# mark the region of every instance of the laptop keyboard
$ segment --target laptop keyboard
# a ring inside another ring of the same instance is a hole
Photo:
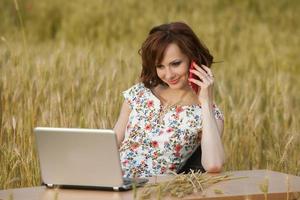
[[[128,185],[132,183],[132,179],[130,178],[123,178],[123,181],[125,185]]]
[[[129,178],[123,178],[124,185],[129,185],[133,183],[134,182],[136,182],[136,184],[140,184],[148,182],[148,179],[144,178],[135,178],[137,179]]]

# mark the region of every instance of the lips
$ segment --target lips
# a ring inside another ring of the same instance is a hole
[[[177,79],[169,81],[170,84],[176,84],[179,80],[180,79]]]

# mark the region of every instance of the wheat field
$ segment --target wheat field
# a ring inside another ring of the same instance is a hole
[[[141,61],[138,51],[150,28],[161,23],[176,21],[183,21],[189,24],[210,50],[216,62],[212,67],[215,77],[215,99],[225,116],[225,128],[223,139],[227,157],[224,170],[255,169],[267,169],[300,175],[300,97],[300,36],[299,19],[300,1],[270,0],[261,1],[249,0],[234,1],[218,0],[205,1],[197,0],[160,1],[116,0],[75,0],[71,1],[53,0],[1,0],[0,5],[0,173],[0,189],[40,185],[40,171],[36,153],[33,128],[37,126],[101,128],[112,128],[117,119],[123,98],[121,92],[138,81],[141,68]]]

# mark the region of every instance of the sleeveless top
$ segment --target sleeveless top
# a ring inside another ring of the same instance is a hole
[[[201,107],[199,104],[193,105],[173,106],[164,112],[163,120],[159,120],[159,115],[161,111],[162,107],[160,100],[154,95],[150,89],[145,87],[143,83],[138,83],[122,93],[131,110],[126,128],[124,139],[119,149],[120,153],[121,165],[124,177],[147,177],[155,175],[168,173],[170,171],[178,172],[187,160],[197,148],[200,144],[200,139],[198,136],[202,129]],[[213,110],[215,118],[223,120],[223,115],[215,104]]]

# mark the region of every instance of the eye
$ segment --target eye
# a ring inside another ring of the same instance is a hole
[[[174,66],[179,66],[181,63],[181,61],[177,61],[171,64]]]
[[[158,69],[161,69],[165,66],[161,65],[156,65],[157,70]]]

